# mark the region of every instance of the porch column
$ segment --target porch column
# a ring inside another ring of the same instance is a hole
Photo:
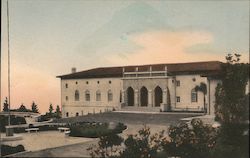
[[[126,92],[123,88],[122,93],[122,101],[123,105],[125,102],[127,106],[127,104],[125,98],[125,92]]]
[[[135,107],[139,107],[139,95],[138,91],[139,93],[138,89],[135,89],[134,92],[134,103]]]
[[[148,90],[148,107],[153,107],[153,104],[152,99],[153,101],[152,96],[153,98],[152,94],[152,90]]]
[[[167,111],[168,110],[167,107],[167,89],[164,89],[163,92],[163,103],[161,105],[161,110],[163,111]]]
[[[167,89],[164,89],[163,92],[163,104],[167,104]]]

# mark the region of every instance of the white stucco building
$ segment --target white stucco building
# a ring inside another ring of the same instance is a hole
[[[205,112],[209,114],[214,114],[215,94],[215,88],[220,81],[215,77],[221,72],[221,62],[215,61],[210,61],[206,62],[181,63],[171,64],[160,64],[133,66],[96,68],[88,70],[77,72],[74,69],[72,73],[65,75],[58,76],[61,80],[61,93],[62,115],[64,117],[71,117],[81,115],[85,115],[89,113],[96,113],[114,110],[138,111],[188,111]],[[205,100],[204,97],[204,93],[200,91],[196,91],[195,87],[200,85],[200,83],[204,83],[206,86]]]

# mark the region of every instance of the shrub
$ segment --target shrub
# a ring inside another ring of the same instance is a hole
[[[57,130],[59,126],[53,126],[45,125],[43,126],[39,126],[39,131],[46,131]],[[62,127],[61,125],[60,127]]]
[[[100,138],[98,145],[93,145],[91,146],[87,149],[90,153],[91,157],[97,157],[122,158],[139,158],[137,157],[146,158],[150,158],[157,157],[158,151],[163,151],[162,147],[167,141],[166,137],[164,137],[164,131],[159,132],[152,135],[150,134],[150,130],[149,128],[145,126],[144,128],[138,131],[138,134],[133,135],[129,135],[127,139],[124,141],[121,137],[114,134],[108,135]],[[121,144],[123,144],[124,142],[125,148],[121,148]]]
[[[118,123],[113,131],[115,133],[122,133],[123,131],[124,130],[128,127],[122,123]]]
[[[217,134],[216,130],[209,125],[204,125],[201,120],[197,119],[193,119],[191,122],[191,127],[190,129],[186,123],[181,123],[175,126],[170,125],[169,131],[168,133],[170,138],[170,142],[165,144],[164,146],[164,150],[167,154],[169,156],[177,156],[185,158],[201,158],[199,157],[207,158],[211,157],[211,152],[215,145],[215,142]]]
[[[18,145],[13,147],[8,145],[1,145],[1,153],[2,151],[1,156],[3,156],[13,154],[19,152],[25,151],[24,146],[22,145]]]
[[[95,138],[103,136],[108,136],[106,135],[121,133],[127,127],[124,124],[120,123],[113,129],[108,129],[108,125],[107,123],[101,124],[88,124],[84,123],[86,124],[78,124],[70,126],[70,136],[80,137],[84,137]]]
[[[126,158],[128,157],[133,158],[143,157],[144,158],[153,158],[157,156],[158,151],[161,151],[162,149],[163,143],[164,145],[167,141],[166,137],[164,137],[164,131],[151,135],[150,128],[149,128],[145,126],[145,127],[138,131],[138,134],[133,135],[129,135],[127,139],[124,142],[125,146],[125,150],[121,152],[120,158]]]
[[[117,157],[118,155],[117,151],[119,151],[120,150],[116,147],[119,146],[120,146],[123,141],[123,139],[122,137],[115,134],[111,134],[109,135],[100,137],[100,141],[98,142],[98,146],[94,145],[86,149],[91,152],[90,153],[91,157]]]
[[[16,117],[18,116],[11,115],[10,117],[11,121],[11,125],[13,125],[26,124],[25,118],[21,117]],[[0,130],[1,132],[5,132],[5,126],[9,125],[8,124],[8,116],[0,116]]]

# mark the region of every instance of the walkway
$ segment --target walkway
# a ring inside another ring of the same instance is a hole
[[[73,144],[87,142],[87,141],[91,141],[94,139],[88,138],[72,137],[64,136],[66,135],[62,132],[56,131],[44,131],[42,132],[24,133],[20,133],[20,136],[21,134],[23,138],[22,140],[12,141],[7,141],[2,143],[5,144],[15,146],[21,144],[24,146],[26,151],[35,151],[49,148],[53,148],[61,146],[69,145]]]

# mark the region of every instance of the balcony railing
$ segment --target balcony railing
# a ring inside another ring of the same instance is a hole
[[[144,78],[166,78],[168,77],[167,72],[167,68],[165,65],[165,70],[163,71],[152,71],[152,66],[151,68],[150,66],[148,71],[138,71],[138,67],[136,67],[135,71],[131,72],[125,72],[125,68],[123,68],[123,79],[129,79]]]

